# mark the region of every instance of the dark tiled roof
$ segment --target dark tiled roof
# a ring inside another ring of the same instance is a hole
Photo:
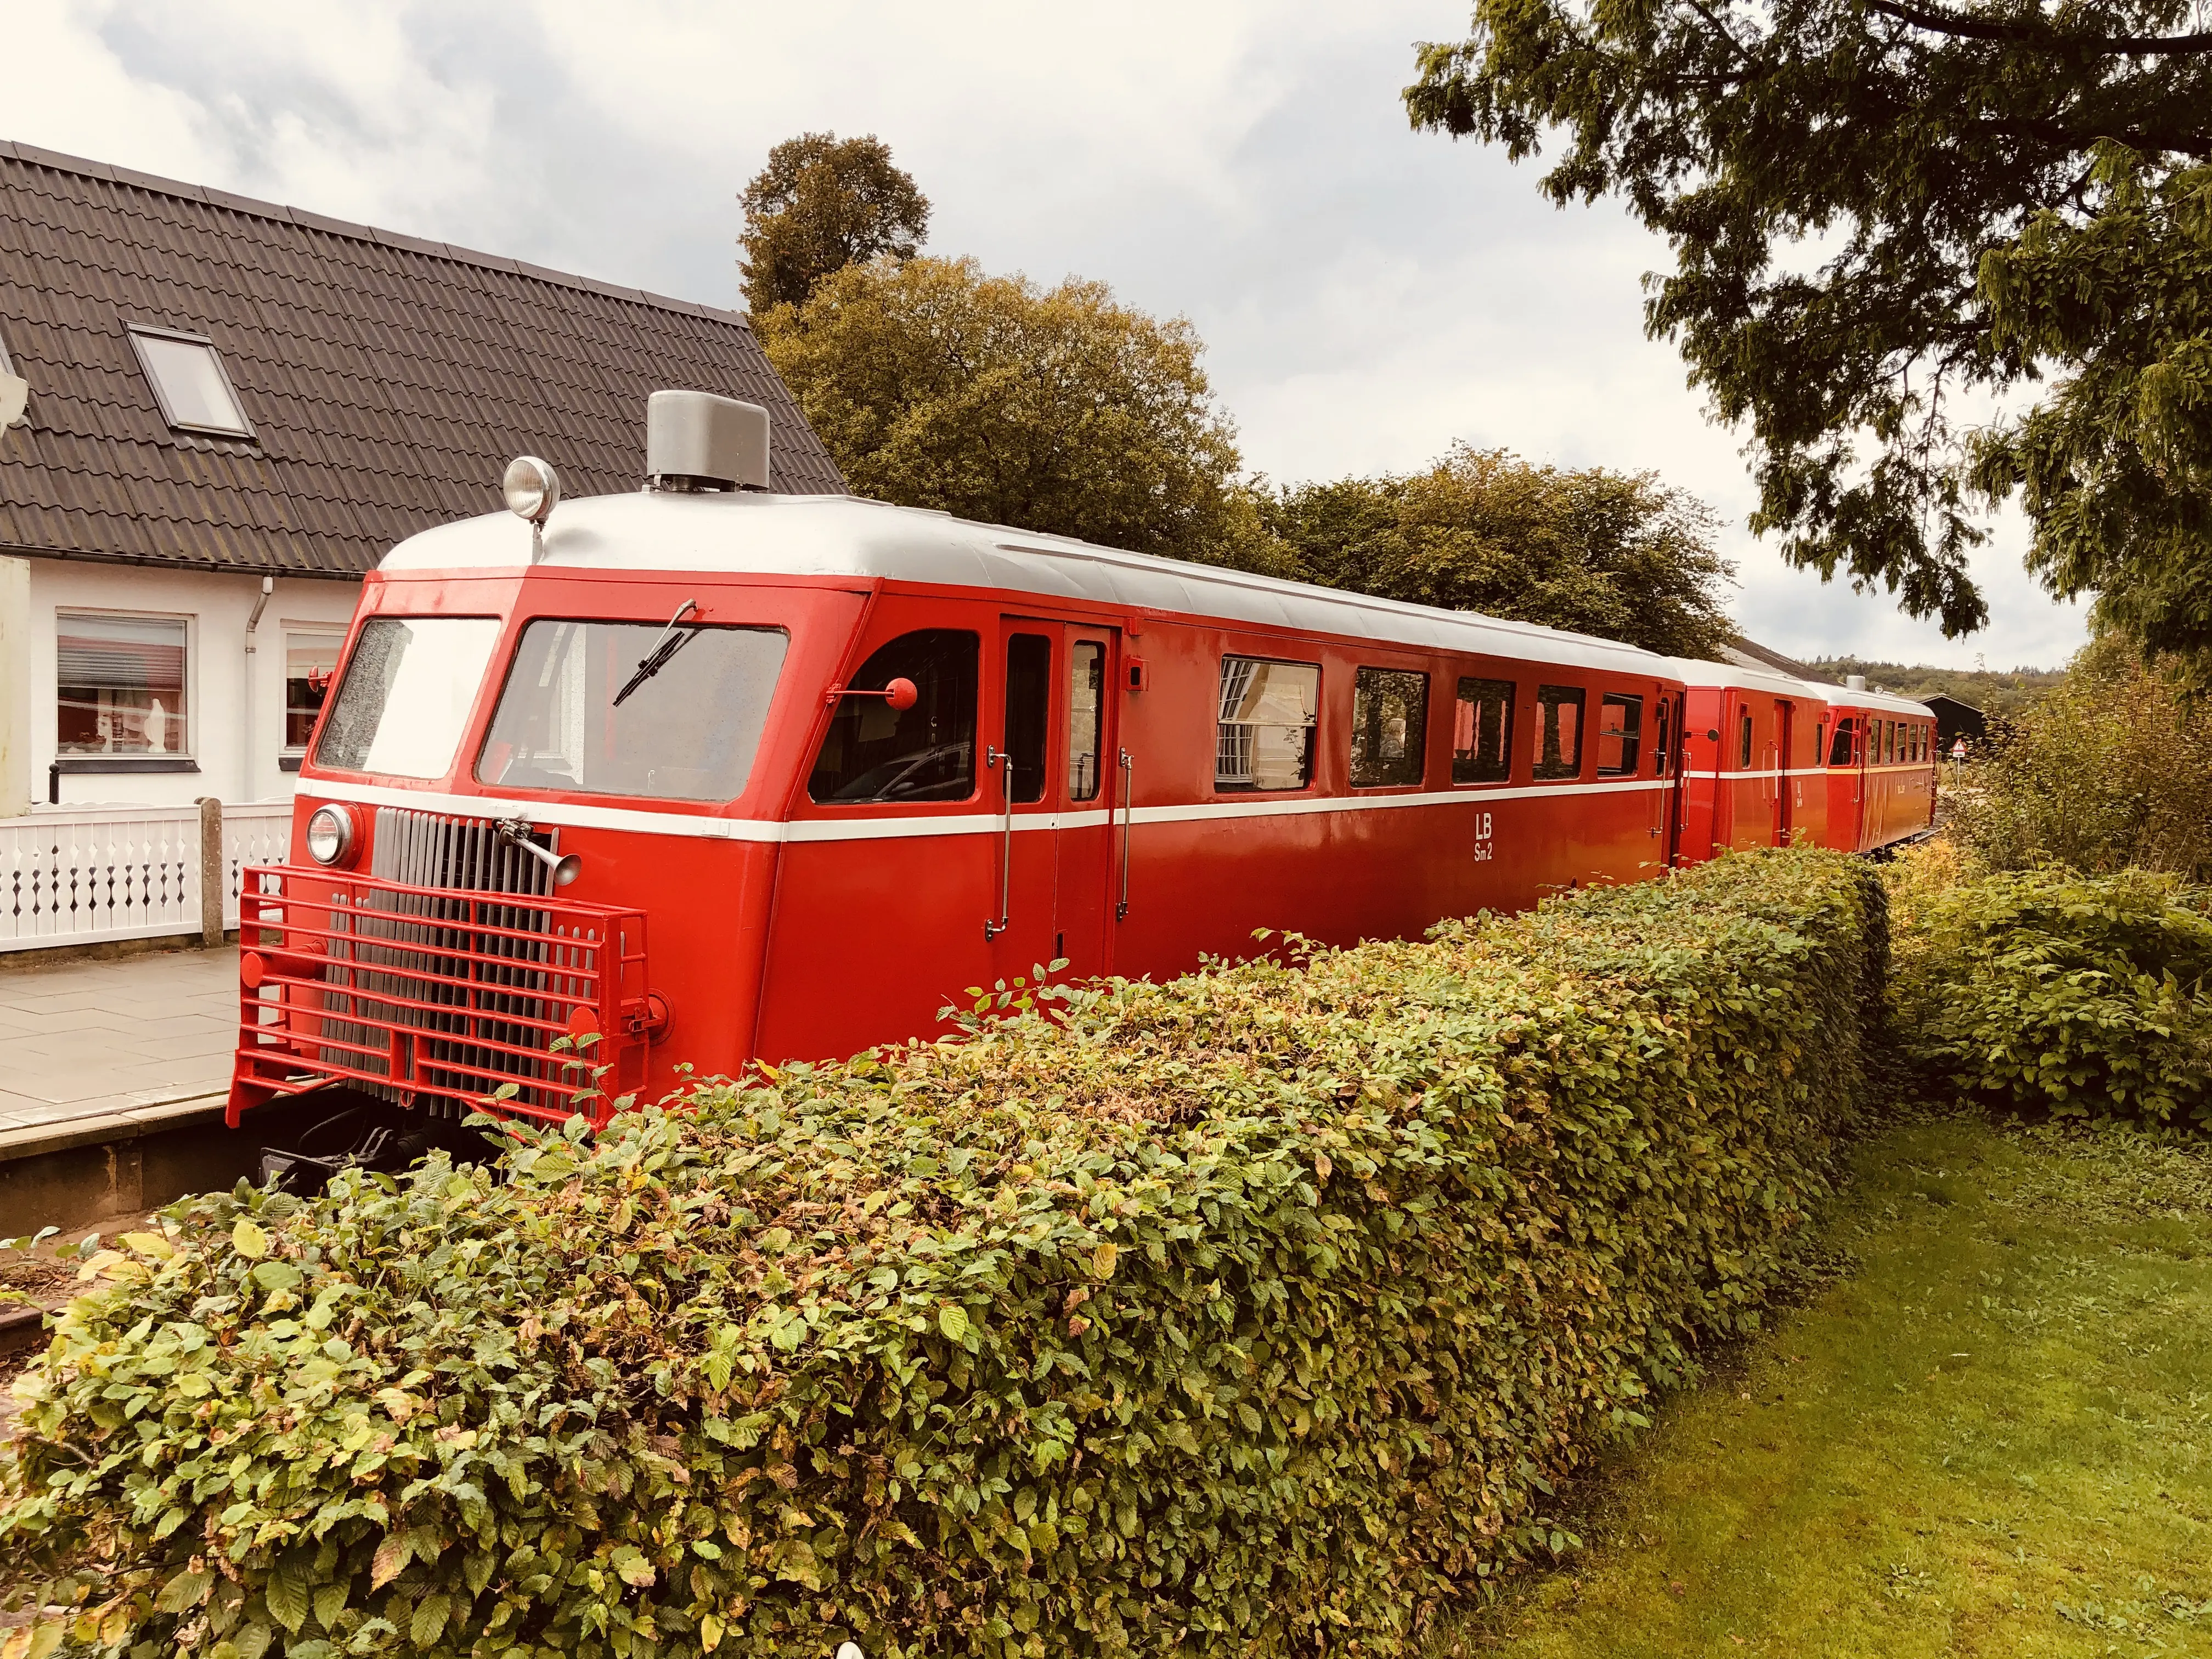
[[[1741,666],[1769,668],[1795,678],[1821,684],[1838,685],[1842,683],[1816,671],[1809,665],[1738,635],[1729,647],[1723,647],[1723,656]]]
[[[414,531],[495,507],[500,472],[515,453],[538,453],[555,464],[570,495],[628,490],[641,483],[645,399],[663,386],[710,390],[761,404],[771,411],[773,487],[795,494],[842,493],[842,476],[767,362],[743,316],[0,141],[0,338],[31,389],[27,424],[0,434],[0,550],[306,574],[356,575]],[[258,441],[185,435],[167,428],[125,334],[131,322],[204,333],[219,349]]]

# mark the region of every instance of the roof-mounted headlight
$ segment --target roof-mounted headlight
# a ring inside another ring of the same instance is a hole
[[[532,560],[534,564],[542,556],[544,526],[560,499],[560,482],[551,465],[538,457],[524,455],[511,460],[503,475],[501,489],[507,509],[531,525],[533,537]]]
[[[509,511],[535,525],[543,526],[560,498],[560,483],[552,465],[538,458],[526,455],[512,460],[504,472],[501,487],[506,504]]]

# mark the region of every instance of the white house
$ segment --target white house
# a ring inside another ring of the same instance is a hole
[[[764,404],[774,418],[773,487],[793,493],[842,492],[841,476],[768,363],[743,315],[0,142],[0,951],[72,939],[198,932],[196,801],[218,799],[232,827],[230,865],[267,854],[364,574],[394,542],[432,524],[497,507],[501,471],[519,453],[547,457],[574,495],[638,487],[647,394],[668,386],[707,389]]]

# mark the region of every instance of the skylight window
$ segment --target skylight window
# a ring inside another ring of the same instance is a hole
[[[167,424],[179,431],[249,438],[254,435],[215,348],[206,337],[180,331],[131,327],[129,333]]]

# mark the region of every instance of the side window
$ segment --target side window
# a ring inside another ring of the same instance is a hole
[[[1895,742],[1896,723],[1893,721],[1884,721],[1883,750],[1881,757],[1884,763],[1894,763],[1895,756]]]
[[[1816,725],[1815,739],[1813,750],[1815,763],[1820,763],[1828,754],[1828,727],[1826,720],[1823,718]]]
[[[1104,697],[1104,646],[1097,641],[1079,641],[1071,648],[1069,696],[1068,798],[1076,802],[1097,799],[1101,787],[1100,756]]]
[[[917,687],[918,700],[909,709],[894,709],[881,697],[842,698],[821,746],[809,782],[810,799],[825,805],[965,800],[975,793],[979,636],[965,630],[924,629],[903,635],[876,650],[848,684],[855,690],[883,690],[892,678],[906,678]]]
[[[1216,789],[1224,791],[1273,791],[1304,788],[1311,782],[1314,732],[1318,698],[1319,665],[1225,656],[1222,662],[1218,716]]]
[[[1050,718],[1049,698],[1052,681],[1051,641],[1044,635],[1019,634],[1008,636],[1005,690],[1004,748],[1008,769],[1007,799],[1017,804],[1031,804],[1042,799],[1045,789]]]
[[[1454,783],[1498,782],[1509,779],[1515,690],[1512,682],[1463,677],[1458,681],[1455,716],[1452,780]]]
[[[1425,674],[1362,666],[1356,671],[1351,745],[1350,783],[1356,787],[1419,784],[1424,781],[1425,754],[1425,718],[1428,678]]]
[[[1752,713],[1747,707],[1740,709],[1739,729],[1739,769],[1748,769],[1752,763],[1753,724]]]
[[[286,633],[284,749],[288,751],[304,751],[330,689],[344,637],[341,633]]]
[[[1539,724],[1534,740],[1533,775],[1539,780],[1577,777],[1581,771],[1583,714],[1586,693],[1580,688],[1540,685],[1537,695]]]
[[[188,708],[187,625],[184,619],[64,612],[58,617],[57,752],[64,755],[113,754],[183,757],[193,753]]]
[[[1599,776],[1634,775],[1639,764],[1643,700],[1640,696],[1607,694],[1601,699],[1597,739],[1596,772]]]
[[[1827,763],[1839,768],[1851,764],[1856,722],[1850,716],[1838,720]]]
[[[1655,775],[1662,777],[1671,775],[1674,764],[1673,735],[1673,705],[1670,698],[1663,696],[1658,699],[1655,711],[1655,728],[1653,757]]]

